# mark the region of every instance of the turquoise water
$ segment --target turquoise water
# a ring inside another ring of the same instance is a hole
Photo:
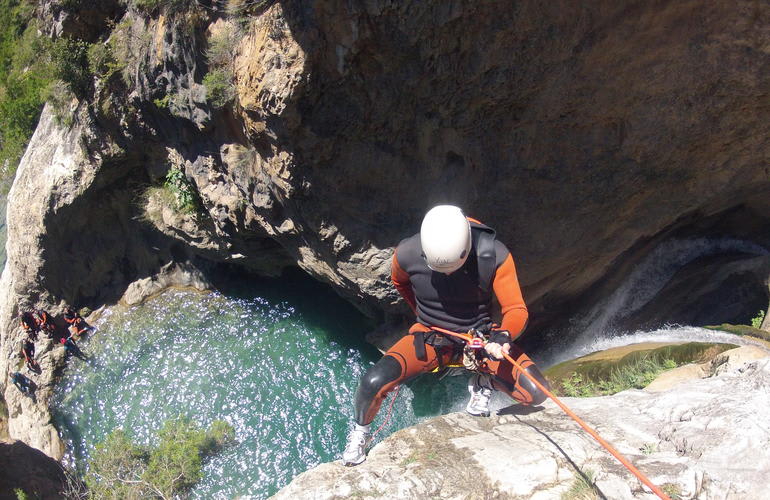
[[[288,483],[293,477],[314,465],[339,458],[352,417],[352,401],[359,377],[380,355],[362,339],[371,326],[354,308],[324,289],[312,285],[263,282],[250,292],[202,294],[190,291],[169,291],[141,306],[110,308],[96,324],[98,332],[81,344],[90,361],[71,360],[55,397],[55,420],[69,446],[68,459],[82,467],[93,447],[115,428],[127,429],[140,443],[149,444],[163,421],[183,413],[205,426],[221,418],[234,426],[238,444],[206,463],[203,480],[193,493],[196,498],[232,498],[245,494],[264,499]],[[455,377],[439,382],[429,374],[400,391],[391,417],[378,439],[421,419],[459,408],[465,399],[465,377]],[[382,423],[388,400],[374,425]]]

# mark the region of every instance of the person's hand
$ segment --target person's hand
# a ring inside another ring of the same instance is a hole
[[[504,355],[509,355],[510,351],[510,343],[501,344],[494,342],[488,342],[485,346],[485,350],[493,359],[498,360],[502,360],[504,357]]]
[[[488,348],[485,347],[489,355],[496,360],[501,360],[504,358],[504,354],[509,356],[511,347],[511,338],[510,333],[506,330],[492,330],[489,341],[486,345]]]

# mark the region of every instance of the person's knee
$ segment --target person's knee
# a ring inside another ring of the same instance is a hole
[[[542,404],[547,398],[547,395],[542,391],[538,389],[532,393],[532,401],[528,405],[535,406]]]
[[[380,404],[374,405],[375,397],[382,392],[383,388],[389,384],[400,379],[402,374],[402,367],[395,358],[386,355],[376,364],[367,371],[361,379],[355,397],[354,408],[355,418],[358,423],[362,425],[368,424],[374,417],[373,412],[374,414],[378,408]]]
[[[401,366],[396,359],[391,356],[384,356],[380,361],[373,366],[365,373],[360,382],[358,392],[367,398],[372,398],[386,385],[400,378],[402,371]]]
[[[543,403],[549,396],[535,384],[531,382],[531,389],[530,393],[532,397],[532,402],[529,404],[534,406]],[[533,365],[527,368],[526,372],[534,378],[543,386],[550,391],[550,385],[545,377],[537,367]]]

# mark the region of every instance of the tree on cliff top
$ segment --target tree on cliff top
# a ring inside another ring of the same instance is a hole
[[[230,425],[222,421],[215,421],[206,432],[190,419],[180,417],[166,421],[158,434],[159,440],[157,446],[151,447],[140,446],[134,443],[122,429],[115,430],[101,443],[97,446],[90,461],[85,480],[92,498],[134,499],[147,498],[170,499],[188,492],[202,477],[202,466],[204,461],[234,441],[234,431]]]

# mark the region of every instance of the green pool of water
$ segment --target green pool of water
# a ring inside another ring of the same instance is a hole
[[[163,421],[183,413],[205,426],[220,418],[233,425],[239,443],[206,463],[203,480],[193,492],[195,498],[233,498],[244,494],[265,499],[306,469],[339,458],[352,417],[352,401],[359,377],[380,355],[362,339],[372,325],[341,299],[318,288],[265,282],[256,289],[223,295],[171,290],[139,307],[113,307],[97,322],[98,332],[81,344],[90,361],[71,360],[55,398],[55,419],[69,447],[67,459],[82,468],[94,446],[116,427],[126,429],[142,444],[150,444]],[[384,436],[424,418],[460,408],[465,400],[464,376],[439,383],[429,375],[400,391],[391,418],[379,436]],[[383,410],[374,425],[383,422]],[[420,404],[413,404],[415,391]]]

